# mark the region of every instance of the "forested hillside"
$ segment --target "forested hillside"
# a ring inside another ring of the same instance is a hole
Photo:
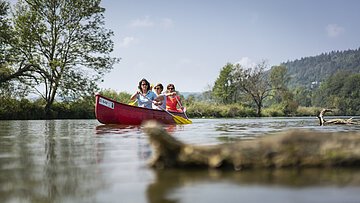
[[[339,70],[345,71],[351,73],[360,73],[360,48],[355,50],[337,51],[333,51],[329,53],[324,53],[318,56],[306,57],[294,61],[290,61],[283,63],[287,68],[287,72],[291,79],[288,85],[291,87],[303,86],[310,87],[311,83],[316,81],[321,82],[337,72]]]

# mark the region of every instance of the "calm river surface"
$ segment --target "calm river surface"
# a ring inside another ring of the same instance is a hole
[[[155,170],[148,168],[146,164],[151,155],[151,150],[146,136],[140,126],[105,126],[94,120],[38,120],[36,121],[0,121],[0,202],[34,202],[38,203],[47,202],[112,202],[137,203],[148,202],[152,203],[171,202],[201,203],[238,202],[250,203],[254,202],[277,203],[302,202],[321,203],[337,203],[341,202],[352,203],[360,203],[360,169],[340,169],[281,170],[241,171],[243,172],[208,170]],[[320,127],[316,118],[312,117],[305,118],[217,119],[193,119],[193,124],[180,126],[166,126],[167,130],[177,138],[187,143],[198,144],[214,144],[243,139],[254,139],[265,134],[294,128],[321,131],[359,131],[360,127],[352,126],[330,126]]]

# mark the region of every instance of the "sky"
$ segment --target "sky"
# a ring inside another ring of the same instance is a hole
[[[269,67],[285,62],[336,50],[356,49],[360,47],[360,1],[353,0],[210,0],[103,0],[101,4],[105,9],[105,27],[113,31],[114,51],[111,56],[122,58],[120,62],[114,65],[114,69],[104,77],[104,81],[99,84],[100,88],[126,92],[131,93],[135,92],[139,81],[145,77],[151,84],[161,83],[165,86],[170,83],[174,83],[177,90],[181,92],[200,92],[208,90],[214,83],[223,67],[228,63],[239,63],[247,68],[265,59]]]

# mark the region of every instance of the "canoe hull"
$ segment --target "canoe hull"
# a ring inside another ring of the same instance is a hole
[[[167,124],[176,124],[176,123],[171,115],[165,111],[145,108],[134,106],[129,105],[117,102],[109,98],[107,98],[99,94],[96,94],[96,101],[95,112],[97,120],[101,123],[106,124],[114,124],[137,125],[141,125],[144,121],[149,120],[156,120],[162,123]],[[176,112],[171,112],[171,114],[185,118],[185,114]]]

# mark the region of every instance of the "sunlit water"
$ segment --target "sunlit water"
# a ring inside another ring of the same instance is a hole
[[[334,202],[360,203],[360,169],[340,169],[276,170],[246,171],[239,172],[212,170],[155,170],[148,168],[146,164],[151,155],[151,150],[146,136],[138,126],[101,125],[97,120],[54,120],[42,121],[0,121],[0,202],[129,202],[133,203],[150,202],[154,203],[163,202],[243,202],[248,203],[255,202],[278,203],[299,202],[322,202],[330,203]],[[343,131],[360,131],[359,126],[326,126],[320,127],[315,117],[302,118],[222,119],[193,119],[193,124],[180,126],[166,126],[167,131],[184,142],[198,145],[215,144],[245,139],[255,139],[260,136],[290,129],[297,129],[338,132]]]

